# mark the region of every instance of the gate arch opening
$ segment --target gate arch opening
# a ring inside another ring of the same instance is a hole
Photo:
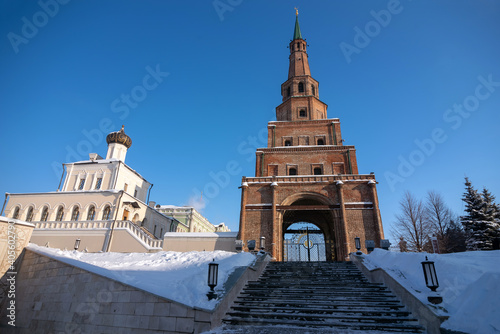
[[[293,195],[284,200],[282,204],[286,209],[282,211],[280,216],[282,227],[282,261],[336,261],[337,248],[336,237],[338,222],[338,212],[328,198],[318,193],[304,193]]]
[[[296,261],[303,262],[318,262],[327,260],[325,239],[323,231],[313,224],[302,222],[292,224],[284,231],[284,240],[283,261],[290,262]]]

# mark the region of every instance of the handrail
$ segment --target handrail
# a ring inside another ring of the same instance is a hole
[[[33,222],[35,229],[111,229],[112,224],[112,220],[97,220],[95,221],[45,221]],[[126,221],[120,220],[122,221],[116,221],[115,228],[121,228],[129,230],[139,241],[141,241],[151,248],[163,248],[163,240],[159,239],[154,239],[145,232],[136,224],[131,221],[126,220]]]

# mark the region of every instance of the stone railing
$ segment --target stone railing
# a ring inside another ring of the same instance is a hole
[[[163,240],[152,238],[137,225],[130,221],[116,221],[116,223],[113,227],[113,220],[97,220],[95,221],[55,221],[33,222],[35,229],[108,229],[115,228],[126,229],[139,241],[146,245],[151,249],[162,249],[163,245]]]
[[[33,222],[36,229],[107,229],[111,228],[112,220],[97,220],[95,221],[45,221]]]
[[[346,182],[353,181],[366,181],[375,180],[375,175],[371,174],[351,175],[353,174],[343,174],[339,175],[309,175],[287,176],[277,176],[273,178],[272,176],[266,177],[248,177],[243,180],[243,182],[252,183],[270,183],[274,182],[281,183],[294,183],[298,182],[302,183],[306,182],[317,183],[327,182],[330,183],[338,181]]]
[[[118,228],[127,229],[132,232],[135,237],[145,243],[149,248],[162,249],[163,245],[163,240],[159,239],[154,239],[145,232],[136,224],[130,221],[116,221],[114,228]]]

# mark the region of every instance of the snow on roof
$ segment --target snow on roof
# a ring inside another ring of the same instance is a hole
[[[497,285],[500,280],[500,251],[480,251],[445,254],[411,253],[401,253],[375,249],[371,254],[363,256],[365,265],[371,270],[377,268],[382,268],[425,304],[429,304],[427,300],[430,290],[426,286],[421,264],[427,256],[430,261],[434,261],[440,287],[436,290],[443,298],[442,306],[447,312],[437,309],[438,315],[445,315],[450,317],[440,326],[451,330],[470,333],[497,333],[500,329],[500,290]]]
[[[230,273],[238,267],[251,265],[255,260],[255,256],[249,253],[234,253],[222,251],[200,252],[167,252],[163,251],[156,253],[87,253],[75,251],[66,251],[29,244],[27,249],[71,265],[149,292],[162,297],[193,307],[197,307],[210,310],[214,309],[217,304],[216,300],[208,301],[206,295],[209,290],[206,280],[208,269],[208,264],[214,260],[219,263],[218,284],[215,290],[221,290]]]

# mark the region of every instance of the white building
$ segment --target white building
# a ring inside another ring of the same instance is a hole
[[[156,210],[170,217],[174,218],[182,223],[178,225],[176,232],[229,232],[230,230],[223,222],[218,225],[213,225],[193,207],[186,206],[160,205],[156,205]]]
[[[79,238],[79,248],[91,251],[116,251],[120,252],[153,251],[162,249],[164,233],[187,229],[184,223],[161,213],[146,204],[150,187],[153,185],[125,163],[125,158],[132,141],[123,128],[119,131],[110,133],[107,137],[108,148],[105,160],[96,153],[91,153],[88,160],[65,164],[64,181],[62,188],[56,192],[12,194],[6,193],[5,216],[34,223],[35,228],[30,242],[51,247],[72,249]]]

